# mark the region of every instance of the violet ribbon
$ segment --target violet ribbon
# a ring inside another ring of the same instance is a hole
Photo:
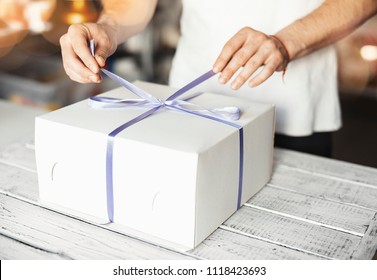
[[[149,107],[151,108],[133,119],[121,125],[109,133],[108,137],[106,153],[106,182],[107,208],[108,218],[110,222],[114,222],[114,206],[113,183],[113,159],[114,137],[128,127],[135,124],[151,115],[161,108],[171,109],[180,111],[216,121],[233,127],[238,129],[239,133],[239,179],[238,186],[237,209],[241,207],[243,172],[243,127],[229,120],[238,120],[240,116],[240,110],[236,107],[229,107],[213,109],[211,110],[186,101],[188,98],[181,100],[176,99],[188,91],[215,75],[215,73],[211,70],[205,73],[175,92],[165,100],[158,99],[152,95],[113,73],[107,70],[102,68],[101,71],[113,80],[139,97],[139,99],[125,99],[109,97],[101,97],[95,96],[89,98],[89,105],[94,108],[119,108],[133,106]],[[90,40],[90,51],[94,57],[94,41]]]

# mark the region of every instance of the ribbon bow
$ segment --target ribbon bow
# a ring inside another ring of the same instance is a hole
[[[240,117],[240,110],[236,107],[229,107],[210,109],[185,101],[193,97],[191,96],[182,101],[175,98],[177,98],[189,90],[216,74],[212,71],[209,71],[177,91],[165,100],[157,98],[117,75],[105,69],[100,70],[107,75],[107,76],[121,85],[139,97],[141,99],[126,99],[107,97],[91,97],[89,100],[89,105],[94,108],[118,108],[130,106],[139,106],[156,108],[165,107],[169,109],[173,109],[196,114],[210,116],[226,120],[238,120]],[[90,40],[90,49],[93,56],[94,56],[94,41]]]
[[[228,107],[212,109],[208,109],[203,107],[186,101],[194,96],[190,96],[184,100],[175,99],[189,90],[215,75],[215,73],[211,70],[205,73],[185,86],[178,90],[165,100],[157,98],[124,79],[103,68],[100,70],[110,78],[124,87],[139,97],[139,99],[125,99],[109,97],[101,97],[95,96],[89,98],[89,106],[96,108],[119,108],[133,106],[149,107],[151,109],[118,127],[108,134],[106,158],[106,180],[107,202],[107,209],[109,221],[113,223],[114,215],[113,182],[113,155],[114,137],[128,127],[138,122],[151,115],[158,110],[162,108],[166,108],[181,111],[217,121],[234,127],[239,130],[240,153],[239,170],[239,177],[238,196],[237,209],[240,208],[240,204],[242,192],[243,162],[243,127],[230,121],[232,121],[240,119],[240,109],[236,107]],[[94,57],[94,41],[90,39],[90,51]]]

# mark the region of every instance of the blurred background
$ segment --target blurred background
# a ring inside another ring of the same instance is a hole
[[[0,99],[15,103],[44,108],[48,110],[53,110],[118,86],[106,79],[99,85],[85,85],[72,82],[65,74],[62,65],[58,40],[65,32],[70,24],[97,20],[102,8],[99,0],[0,0]],[[343,127],[334,135],[334,158],[377,168],[377,17],[374,17],[350,35],[337,43],[339,70],[340,97],[343,116]],[[108,67],[119,75],[131,80],[143,80],[166,84],[172,59],[179,37],[179,23],[181,4],[180,0],[159,0],[158,7],[153,19],[144,32],[132,38],[119,47],[117,51],[108,61]]]

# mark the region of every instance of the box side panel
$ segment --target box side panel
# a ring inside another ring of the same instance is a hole
[[[197,195],[196,196],[197,203],[196,216],[196,238],[195,243],[197,245],[222,224],[237,208],[239,168],[239,140],[238,131],[236,130],[230,136],[211,148],[201,154],[199,158],[198,169]]]
[[[45,120],[42,118],[36,118],[35,141],[37,169],[38,170],[39,194],[41,203],[50,204],[72,210],[73,212],[82,213],[101,219],[107,220],[105,178],[105,167],[106,135],[101,134]]]
[[[227,219],[231,215],[237,210],[239,171],[239,134],[236,130],[234,134],[220,142],[215,146],[200,155],[198,166],[198,177],[196,238],[195,242],[197,246],[203,240]],[[270,109],[265,111],[260,115],[244,126],[244,154],[243,179],[241,205],[243,204],[262,188],[271,179],[275,115],[275,110],[273,106]]]
[[[271,106],[271,109],[262,114],[252,122],[244,127],[244,169],[243,180],[244,184],[241,204],[244,204],[248,200],[256,193],[270,180],[272,172],[274,136],[275,120],[275,108]]]
[[[173,243],[177,243],[189,248],[194,248],[195,208],[197,153],[187,153],[138,142],[123,138],[116,138],[114,144],[114,200],[115,206],[114,221],[139,231],[144,232]]]

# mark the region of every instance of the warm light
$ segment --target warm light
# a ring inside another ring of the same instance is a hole
[[[70,13],[68,14],[67,14],[65,19],[68,24],[74,24],[84,22],[86,18],[85,15],[78,13]]]
[[[66,24],[75,24],[85,22],[92,22],[96,20],[98,16],[98,12],[96,9],[95,4],[93,1],[83,0],[69,0],[71,1],[67,1],[63,2],[65,7],[65,12],[63,12],[63,22]]]
[[[363,59],[368,61],[372,61],[377,60],[377,46],[371,45],[364,45],[360,50],[360,54]]]
[[[74,9],[79,10],[85,8],[86,4],[84,0],[82,1],[76,1],[78,0],[72,2],[73,8]]]
[[[28,28],[32,31],[36,33],[40,33],[49,30],[51,27],[50,23],[48,22],[51,16],[54,11],[56,3],[55,4],[56,0],[41,0],[29,2],[25,7],[24,12],[24,16],[28,23]]]
[[[16,27],[13,25],[9,25],[5,22],[0,19],[0,57],[4,56],[5,55],[11,51],[11,49],[25,37],[27,33],[27,30]]]

